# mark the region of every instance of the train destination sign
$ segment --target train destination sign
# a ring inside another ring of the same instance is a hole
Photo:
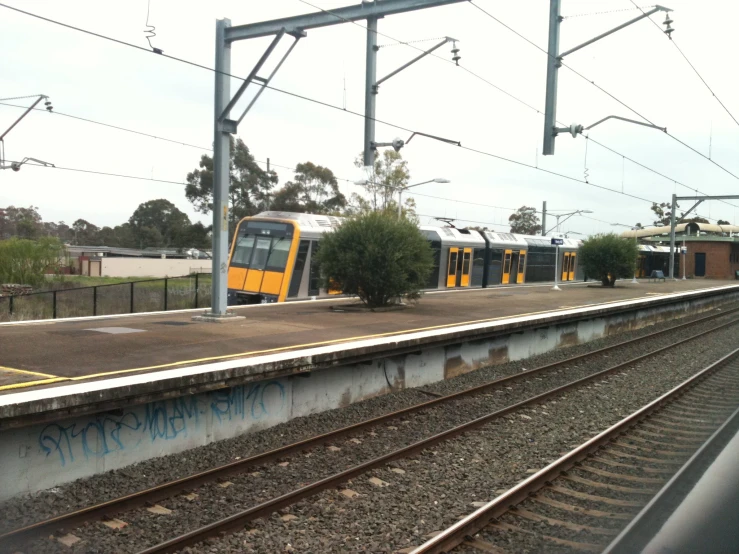
[[[554,245],[563,245],[564,241],[562,238],[551,238],[551,244]]]

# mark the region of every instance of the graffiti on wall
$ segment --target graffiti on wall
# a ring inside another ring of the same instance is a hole
[[[204,431],[203,427],[210,416],[213,425],[224,425],[232,421],[258,421],[283,414],[286,402],[285,386],[279,381],[273,380],[163,401],[150,403],[144,406],[134,408],[120,415],[105,414],[46,425],[38,435],[38,444],[44,456],[56,458],[63,467],[82,459],[105,457],[111,453],[135,449],[145,442],[149,444],[159,441],[168,441],[185,438],[192,434]]]

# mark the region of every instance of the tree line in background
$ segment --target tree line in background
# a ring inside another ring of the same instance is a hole
[[[188,216],[166,199],[157,199],[140,204],[126,223],[113,227],[106,226],[100,227],[84,219],[78,219],[69,225],[62,221],[58,222],[43,221],[37,207],[19,207],[11,206],[0,210],[0,239],[12,238],[36,240],[43,238],[55,238],[64,243],[74,245],[140,248],[154,247],[159,248],[210,248],[209,229],[199,222],[193,224]]]

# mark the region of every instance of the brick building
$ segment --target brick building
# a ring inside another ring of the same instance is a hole
[[[739,271],[739,226],[726,225],[722,226],[690,222],[686,224],[680,224],[676,226],[676,251],[680,253],[680,248],[684,246],[687,250],[686,254],[680,256],[680,270],[676,272],[675,277],[681,278],[683,274],[682,267],[684,261],[685,269],[685,277],[690,278],[735,279]],[[621,234],[625,238],[637,238],[644,244],[669,246],[669,227],[655,227],[643,229],[627,231]]]

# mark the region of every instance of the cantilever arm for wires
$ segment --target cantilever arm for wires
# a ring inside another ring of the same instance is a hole
[[[443,142],[461,147],[461,142],[436,136],[429,134],[421,132],[413,132],[409,139],[404,144],[408,144],[415,135],[423,136],[437,140]]]
[[[666,127],[660,127],[656,125],[614,115],[610,115],[584,128],[584,130],[589,130],[598,125],[604,122],[609,119],[616,119],[640,125],[653,128],[658,129],[664,132],[668,132],[667,131]]]

